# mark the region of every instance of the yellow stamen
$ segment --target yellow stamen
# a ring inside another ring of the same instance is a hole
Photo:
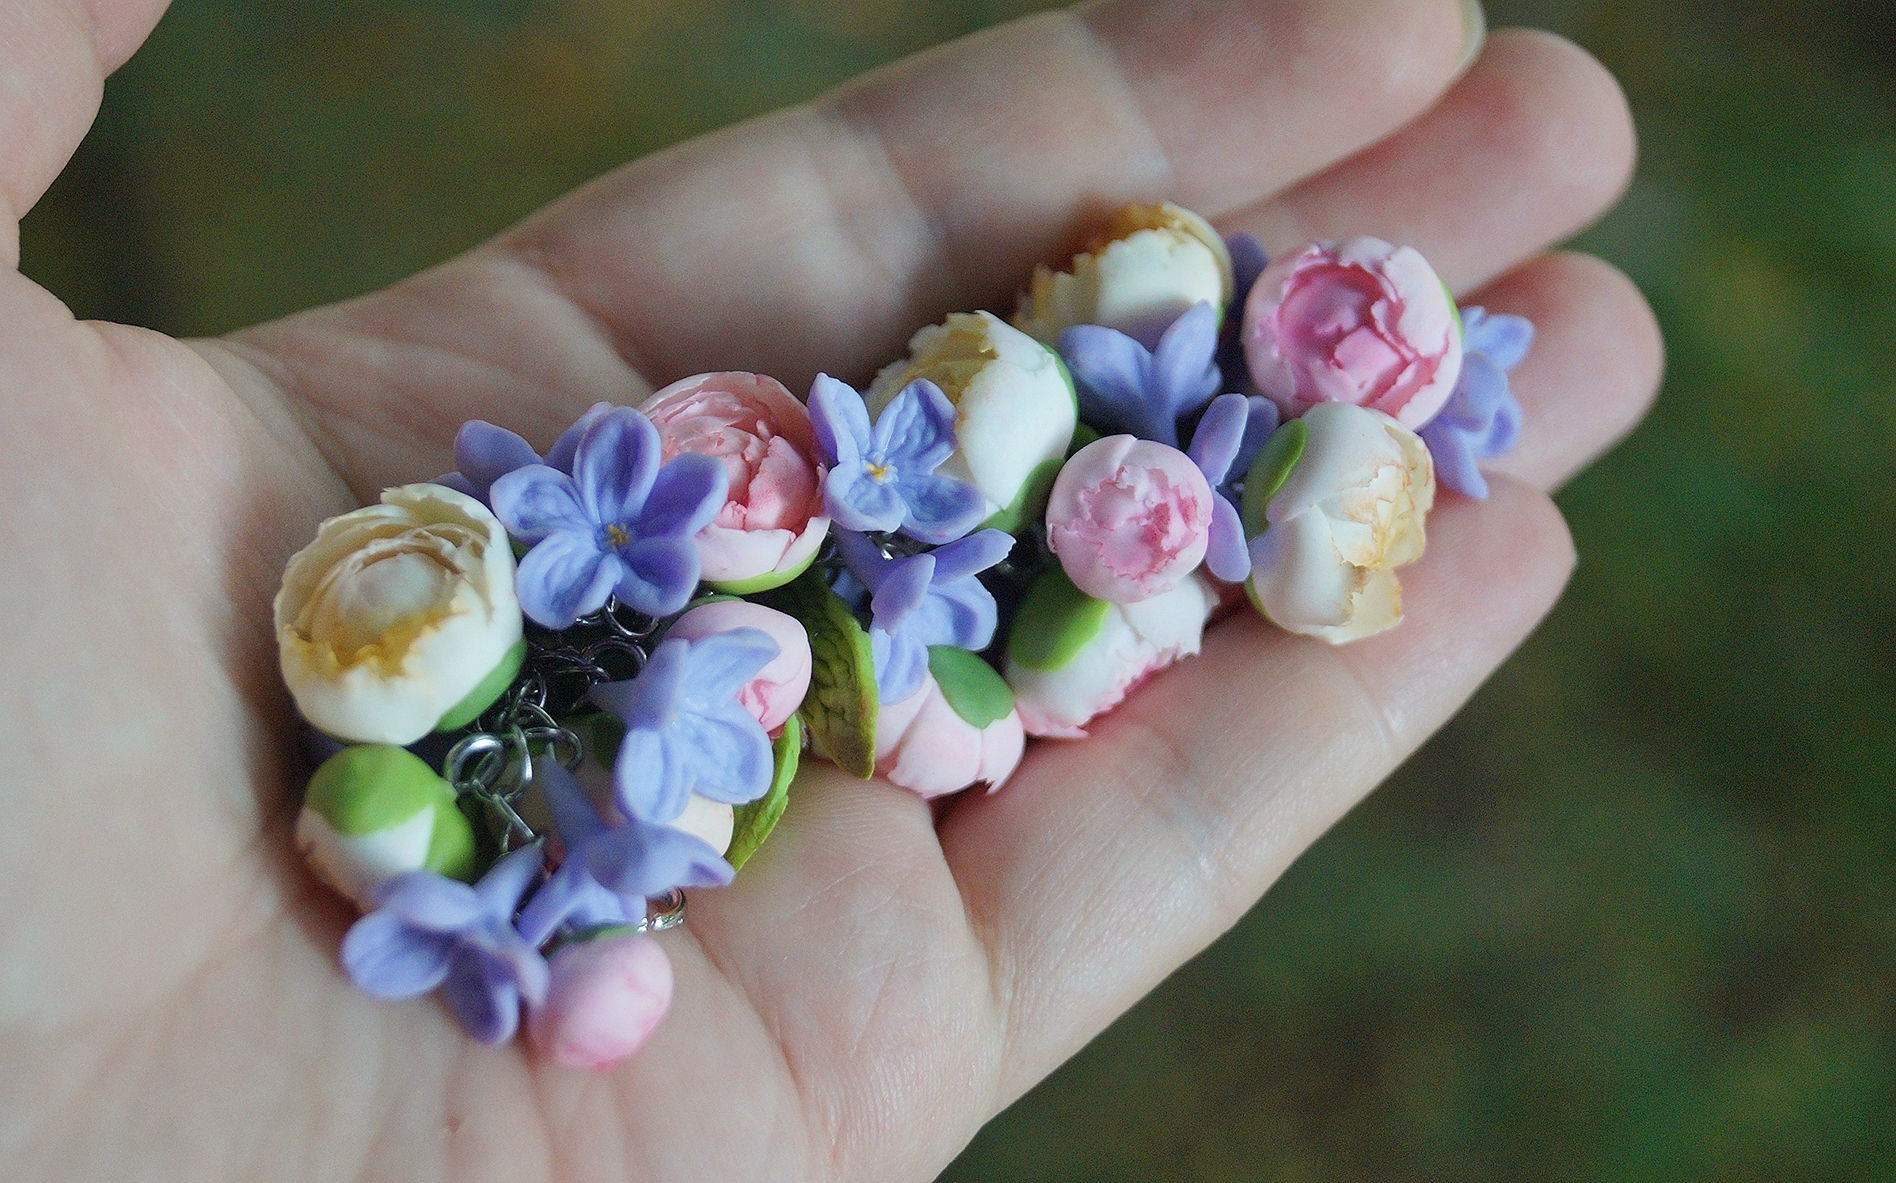
[[[889,472],[889,466],[869,463],[866,466],[867,471],[871,477],[879,481],[886,479]]]
[[[606,527],[607,539],[614,548],[627,546],[630,541],[629,535],[625,529],[616,524],[611,524]]]

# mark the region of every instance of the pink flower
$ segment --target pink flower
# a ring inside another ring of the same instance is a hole
[[[738,701],[769,732],[775,733],[802,703],[812,675],[812,655],[806,628],[795,618],[771,608],[741,600],[728,600],[704,604],[685,613],[669,629],[665,636],[693,640],[741,628],[757,629],[769,635],[779,645],[779,654],[737,692]]]
[[[777,586],[800,574],[813,558],[830,524],[822,512],[823,468],[806,408],[773,378],[745,372],[717,372],[684,379],[657,392],[640,408],[661,431],[664,461],[686,452],[706,454],[723,462],[729,478],[728,499],[715,520],[695,537],[704,579],[741,594]]]
[[[1440,279],[1417,250],[1361,236],[1338,245],[1315,243],[1268,266],[1252,289],[1243,312],[1242,342],[1250,372],[1261,392],[1273,400],[1286,418],[1298,417],[1317,403],[1340,402],[1379,410],[1418,430],[1440,410],[1452,393],[1462,362],[1462,338],[1454,305]]]
[[[656,940],[641,933],[622,933],[564,946],[550,959],[551,982],[545,1002],[530,1012],[528,1027],[531,1038],[540,1052],[561,1066],[603,1072],[636,1052],[664,1017],[673,994],[673,973],[669,960]]]
[[[900,702],[879,707],[876,735],[877,774],[926,798],[957,792],[981,781],[992,791],[999,788],[1011,774],[1024,752],[1024,731],[1018,710],[980,730],[961,718],[947,702],[933,676],[927,676],[920,690]]]
[[[1074,585],[1091,597],[1116,603],[1134,603],[1168,591],[1200,564],[1207,550],[1214,496],[1203,474],[1184,452],[1159,443],[1121,434],[1094,441],[1072,457],[1059,472],[1047,508],[1048,541]]]
[[[1219,608],[1220,595],[1208,579],[1196,574],[1167,592],[1135,604],[1112,604],[1087,644],[1064,666],[1051,670],[1029,668],[1009,659],[1005,677],[1016,696],[1016,710],[1027,734],[1038,737],[1084,738],[1088,722],[1119,705],[1143,683],[1183,657],[1199,653],[1205,622]]]

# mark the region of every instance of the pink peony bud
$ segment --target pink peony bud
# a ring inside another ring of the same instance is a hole
[[[1316,243],[1271,264],[1254,284],[1243,312],[1242,342],[1250,372],[1260,391],[1273,400],[1286,418],[1298,417],[1318,403],[1340,402],[1379,410],[1418,430],[1440,410],[1452,392],[1461,367],[1462,339],[1454,305],[1440,279],[1418,251],[1361,236],[1338,245]]]
[[[687,612],[672,625],[665,636],[693,640],[741,628],[754,628],[771,636],[779,644],[779,653],[753,679],[738,691],[738,701],[770,732],[775,733],[802,703],[812,676],[812,655],[807,633],[803,625],[793,617],[762,605],[740,600],[727,600],[704,604]]]
[[[1171,590],[1201,563],[1206,551],[1213,508],[1211,490],[1201,471],[1183,451],[1158,443],[1122,435],[1097,440],[1074,455],[1060,471],[1047,506],[1048,542],[1075,586],[1094,598],[1116,603],[1135,603]]]
[[[722,461],[729,477],[728,500],[716,519],[695,537],[704,579],[739,593],[764,590],[795,578],[813,558],[829,526],[820,492],[824,471],[806,408],[774,378],[743,372],[717,372],[686,378],[657,392],[640,408],[661,431],[664,461],[686,451],[710,455]]]
[[[933,676],[928,676],[919,690],[900,702],[879,707],[876,735],[877,774],[928,799],[985,782],[991,791],[1000,787],[1016,767],[1024,751],[1024,732],[1018,710],[980,729],[962,719],[948,703]]]
[[[603,1072],[637,1052],[664,1016],[673,994],[673,973],[669,960],[658,942],[646,934],[626,932],[568,945],[556,951],[550,961],[551,983],[544,1003],[531,1011],[528,1025],[531,1039],[543,1055],[563,1066]]]

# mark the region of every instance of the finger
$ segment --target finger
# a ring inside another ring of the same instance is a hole
[[[1105,211],[1128,200],[1177,199],[1210,214],[1247,205],[1397,129],[1436,99],[1455,74],[1462,52],[1461,6],[1453,0],[1120,0],[1019,21],[886,69],[812,104],[728,129],[633,163],[587,186],[475,254],[385,294],[245,333],[263,376],[302,395],[361,489],[412,476],[417,446],[441,454],[457,423],[473,416],[547,429],[596,400],[633,401],[652,384],[702,370],[739,368],[771,373],[800,391],[819,368],[861,379],[901,352],[910,332],[951,310],[987,306],[1006,312],[1035,262],[1054,258]]]
[[[0,142],[8,146],[0,161],[0,202],[5,208],[0,224],[0,256],[10,268],[18,265],[18,223],[64,166],[97,112],[105,76],[118,66],[145,37],[166,5],[165,0],[30,0],[0,6]]]
[[[1524,410],[1520,444],[1513,451],[1483,466],[1488,472],[1508,474],[1543,489],[1555,488],[1625,435],[1644,416],[1658,389],[1663,366],[1663,344],[1656,320],[1638,288],[1610,265],[1583,254],[1555,254],[1533,260],[1466,298],[1465,303],[1529,318],[1536,326],[1536,338],[1525,359],[1510,375],[1510,383]]]
[[[1558,513],[1543,495],[1503,477],[1485,504],[1449,499],[1431,519],[1428,555],[1403,573],[1409,618],[1392,633],[1340,649],[1278,632],[1247,610],[1212,630],[1199,657],[1182,663],[1130,698],[1083,742],[1035,745],[1010,786],[993,796],[964,798],[943,818],[940,840],[991,956],[1009,1038],[1001,1100],[1017,1095],[1238,918],[1304,849],[1444,721],[1548,611],[1573,566],[1571,543]]]
[[[1507,29],[1493,35],[1475,65],[1428,114],[1396,136],[1269,201],[1223,220],[1223,229],[1252,231],[1274,255],[1312,240],[1370,234],[1418,248],[1457,293],[1472,288],[1587,225],[1615,201],[1631,175],[1635,138],[1624,96],[1609,73],[1583,50],[1551,34]]]

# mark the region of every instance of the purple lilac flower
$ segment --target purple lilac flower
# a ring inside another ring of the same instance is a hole
[[[522,910],[517,927],[525,939],[537,945],[547,940],[563,923],[581,927],[638,922],[645,915],[645,901],[675,888],[723,886],[731,881],[735,871],[703,840],[667,825],[645,823],[634,817],[614,827],[601,816],[572,774],[553,759],[536,760],[535,781],[540,784],[566,854],[559,868]]]
[[[1240,582],[1250,574],[1251,562],[1238,512],[1239,487],[1251,463],[1277,425],[1277,409],[1267,398],[1227,393],[1212,400],[1196,428],[1188,453],[1216,494],[1205,563],[1214,576],[1228,582]]]
[[[1233,385],[1241,391],[1247,391],[1250,383],[1240,335],[1235,329],[1253,287],[1270,262],[1269,256],[1255,236],[1247,232],[1226,236],[1225,242],[1233,264],[1235,285],[1233,298],[1229,306],[1231,331],[1224,333],[1216,358],[1223,374],[1234,375]]]
[[[366,992],[382,998],[411,998],[442,986],[458,1018],[470,1035],[484,1043],[503,1043],[516,1029],[521,1001],[535,1006],[545,999],[549,969],[538,951],[512,926],[516,906],[542,869],[541,850],[535,845],[516,850],[499,861],[472,887],[428,871],[409,872],[393,880],[383,891],[381,908],[358,919],[343,939],[342,963],[353,981]]]
[[[1464,359],[1458,381],[1446,405],[1419,433],[1430,449],[1440,482],[1467,496],[1483,500],[1489,489],[1478,462],[1501,455],[1517,443],[1521,424],[1521,407],[1510,387],[1505,373],[1520,363],[1533,339],[1534,327],[1525,317],[1489,314],[1480,307],[1463,308]]]
[[[454,443],[457,471],[436,478],[434,482],[476,498],[487,505],[493,482],[508,473],[528,466],[542,463],[570,475],[577,442],[593,421],[611,408],[611,404],[601,402],[595,404],[559,437],[544,459],[517,433],[481,420],[467,421],[457,432]]]
[[[1060,333],[1059,350],[1071,371],[1079,394],[1081,418],[1106,434],[1125,432],[1174,447],[1178,447],[1177,419],[1198,409],[1219,392],[1223,377],[1214,360],[1218,342],[1218,317],[1213,305],[1202,301],[1186,311],[1161,334],[1155,348],[1150,350],[1128,334],[1098,325],[1075,325]]]
[[[682,608],[697,585],[701,565],[692,539],[723,508],[728,478],[723,464],[709,456],[686,452],[662,466],[659,432],[644,415],[628,408],[610,408],[595,419],[575,445],[571,476],[545,464],[530,465],[499,477],[490,490],[495,514],[515,537],[533,546],[517,567],[517,589],[525,615],[547,628],[562,630],[615,597],[634,610],[661,617]]]
[[[925,553],[897,559],[886,558],[872,541],[857,533],[838,531],[837,546],[852,575],[869,589],[872,621],[869,633],[880,701],[891,703],[904,701],[921,687],[927,668],[927,647],[944,645],[979,651],[992,641],[999,613],[991,592],[974,576],[1006,558],[1015,540],[1003,531],[989,528]]]
[[[777,642],[759,629],[736,629],[691,641],[668,638],[655,649],[643,670],[633,680],[596,685],[590,692],[592,701],[624,722],[628,729],[615,762],[614,799],[623,815],[656,825],[680,816],[693,792],[720,803],[742,804],[759,798],[768,790],[775,764],[770,742],[760,723],[738,702],[737,692],[780,652]]]
[[[986,502],[975,486],[934,472],[955,450],[955,408],[936,384],[920,379],[904,387],[871,425],[864,400],[852,387],[827,375],[817,376],[807,402],[817,437],[830,466],[824,485],[825,510],[841,528],[862,531],[897,531],[924,542],[944,543],[965,535],[986,516]]]

